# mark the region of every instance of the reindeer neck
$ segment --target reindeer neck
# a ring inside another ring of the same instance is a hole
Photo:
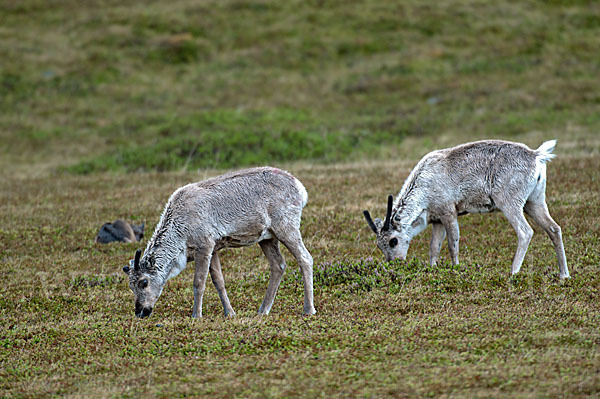
[[[421,172],[423,163],[419,163],[413,170],[407,179],[398,195],[394,205],[392,214],[395,222],[402,224],[411,224],[422,212],[428,208],[430,200],[428,195],[431,190],[428,190],[429,182],[429,178]]]

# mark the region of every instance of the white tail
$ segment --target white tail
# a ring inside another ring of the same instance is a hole
[[[556,156],[553,152],[557,143],[557,140],[551,140],[544,142],[536,151],[539,155],[538,154],[538,159],[543,162],[547,162],[551,160],[556,157]]]

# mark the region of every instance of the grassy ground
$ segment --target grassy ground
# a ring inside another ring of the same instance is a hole
[[[407,0],[400,2],[373,1],[192,1],[49,1],[0,1],[0,108],[1,165],[4,170],[31,175],[30,163],[54,169],[67,167],[74,172],[198,169],[317,158],[330,162],[350,159],[397,156],[402,138],[443,135],[477,137],[512,137],[538,130],[550,135],[564,132],[588,134],[600,130],[598,77],[599,69],[600,6],[590,1],[435,1]]]
[[[0,3],[0,281],[0,392],[7,397],[133,397],[137,396],[292,397],[597,397],[600,393],[600,276],[600,202],[597,198],[600,175],[599,68],[600,8],[588,1],[415,1],[391,2],[151,1],[53,2],[31,0]],[[133,299],[121,268],[143,244],[94,244],[94,237],[101,224],[119,218],[145,223],[150,234],[168,197],[180,185],[224,172],[219,168],[264,163],[286,168],[303,181],[310,195],[301,230],[315,261],[315,317],[302,317],[302,286],[296,264],[284,250],[289,266],[269,317],[256,317],[268,280],[267,264],[258,247],[224,251],[221,260],[235,319],[225,319],[215,289],[207,287],[203,320],[191,320],[193,266],[168,284],[150,320],[133,318]],[[558,138],[557,159],[548,165],[548,202],[552,215],[562,227],[572,279],[561,283],[551,241],[537,228],[519,277],[508,277],[517,236],[501,214],[461,217],[461,266],[450,266],[445,244],[440,267],[427,267],[428,230],[412,241],[408,263],[384,263],[361,213],[364,208],[381,217],[387,194],[396,193],[418,158],[430,150],[484,137],[518,140],[536,148],[543,140]]]
[[[411,263],[384,264],[360,212],[365,207],[383,213],[385,194],[397,188],[408,171],[407,162],[376,162],[323,167],[298,165],[290,169],[303,180],[311,196],[302,221],[306,244],[315,258],[315,289],[316,317],[302,318],[302,286],[295,262],[286,251],[289,267],[270,316],[261,318],[255,315],[267,285],[267,264],[258,247],[225,251],[222,258],[229,295],[238,316],[230,320],[223,318],[221,305],[212,286],[206,291],[204,320],[190,319],[193,298],[190,269],[169,283],[150,320],[133,318],[133,300],[121,269],[139,244],[94,245],[93,238],[99,224],[117,215],[154,224],[170,191],[185,182],[205,177],[196,173],[70,176],[47,179],[6,179],[2,196],[0,244],[2,267],[0,383],[5,396],[33,396],[51,394],[79,397],[209,394],[219,397],[330,396],[437,396],[482,397],[596,396],[600,391],[598,277],[600,225],[596,183],[600,177],[599,158],[561,156],[549,166],[549,206],[555,218],[562,225],[572,279],[563,284],[558,278],[558,269],[550,240],[537,228],[520,276],[512,280],[508,274],[516,242],[515,234],[501,214],[464,216],[461,220],[461,267],[449,266],[447,251],[443,250],[445,263],[433,270],[427,266],[428,232],[416,238],[410,250]]]

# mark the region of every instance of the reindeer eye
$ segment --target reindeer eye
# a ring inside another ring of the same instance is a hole
[[[394,237],[395,238],[393,238],[389,241],[389,245],[392,249],[393,248],[398,244],[398,239]]]
[[[142,279],[144,280],[140,280],[138,284],[139,288],[142,289],[146,288],[148,285],[148,280],[146,279]]]

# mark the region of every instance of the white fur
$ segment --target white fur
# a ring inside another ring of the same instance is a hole
[[[167,280],[171,279],[171,278],[175,277],[185,269],[187,264],[187,250],[183,250],[185,251],[181,251],[179,255],[174,259],[170,268],[170,272],[167,278]]]
[[[422,158],[408,176],[391,208],[390,229],[383,230],[384,223],[377,219],[377,226],[371,227],[378,236],[378,245],[388,260],[399,258],[405,259],[410,241],[430,223],[434,224],[432,241],[430,247],[430,262],[433,266],[437,260],[442,242],[447,235],[450,254],[454,264],[458,264],[459,232],[457,216],[467,213],[486,213],[501,209],[518,235],[518,244],[512,267],[513,275],[519,271],[533,232],[524,216],[526,212],[550,237],[554,245],[559,265],[561,279],[569,276],[560,227],[550,216],[545,199],[546,177],[546,164],[556,156],[552,153],[556,145],[556,140],[547,141],[534,151],[523,144],[497,140],[483,140],[429,153]],[[370,217],[365,210],[368,223]]]
[[[271,266],[271,275],[267,291],[258,313],[265,314],[269,311],[282,278],[285,261],[279,250],[279,242],[283,243],[297,260],[302,272],[304,283],[304,314],[314,314],[312,279],[312,257],[303,244],[300,229],[302,208],[306,205],[308,198],[306,190],[300,181],[287,172],[271,167],[265,167],[237,171],[203,181],[186,185],[176,190],[170,197],[162,212],[160,219],[140,261],[139,270],[130,276],[136,300],[136,308],[144,308],[146,316],[151,311],[167,280],[176,276],[185,269],[188,258],[195,260],[193,317],[202,317],[202,297],[209,272],[221,300],[226,315],[235,315],[226,293],[218,252],[221,248],[246,246],[259,243]],[[136,278],[147,278],[150,284],[140,290],[135,282]],[[143,298],[139,304],[138,297]]]
[[[294,181],[297,188],[300,194],[301,198],[301,206],[303,209],[306,205],[308,201],[308,194],[303,184],[298,179],[294,178]]]

